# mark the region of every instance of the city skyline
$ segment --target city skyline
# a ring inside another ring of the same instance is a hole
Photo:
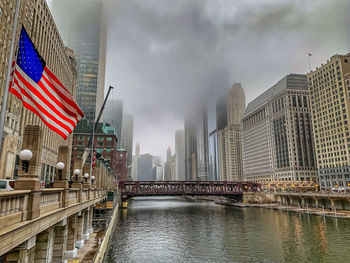
[[[144,151],[166,158],[166,150],[168,145],[175,149],[175,130],[183,129],[183,119],[194,98],[202,96],[223,96],[235,81],[244,83],[247,104],[282,77],[290,73],[306,74],[309,70],[307,53],[312,53],[311,66],[319,65],[336,53],[347,54],[347,41],[350,41],[344,13],[350,8],[348,2],[343,0],[315,2],[291,1],[237,1],[223,4],[210,1],[182,1],[180,6],[167,1],[161,2],[130,0],[111,4],[109,9],[116,13],[115,20],[110,14],[107,48],[109,55],[107,59],[106,85],[115,84],[118,90],[113,97],[125,101],[125,110],[134,116],[135,127],[134,142],[142,142]],[[169,81],[165,81],[162,73],[162,68],[170,72]],[[336,19],[321,20],[325,12]],[[164,18],[164,14],[171,14],[174,23]],[[198,74],[206,76],[202,79],[194,79],[191,75]],[[208,42],[207,46],[201,47],[197,39]],[[334,28],[325,35],[322,30],[326,27]],[[127,22],[134,30],[130,31],[124,26]],[[210,73],[214,67],[218,75]],[[203,64],[203,56],[209,62]],[[182,64],[181,70],[174,66]],[[149,24],[158,24],[154,29]],[[215,93],[211,93],[215,82]],[[338,40],[329,42],[329,38]],[[300,5],[306,6],[301,11]],[[169,36],[168,31],[175,33]],[[255,78],[250,77],[253,71]],[[113,63],[114,67],[107,67]]]
[[[350,255],[347,242],[350,235],[350,59],[349,0],[146,0],[7,0],[0,3],[0,262],[284,262],[289,263],[350,262]]]
[[[345,9],[348,10],[348,3],[344,1],[307,2],[303,1],[231,1],[183,1],[179,4],[169,1],[120,1],[112,8],[114,15],[109,33],[110,50],[108,64],[113,63],[107,72],[107,79],[119,85],[118,95],[129,106],[126,110],[135,116],[135,140],[142,143],[144,151],[164,157],[169,143],[173,150],[175,146],[174,134],[177,129],[183,129],[183,118],[197,98],[220,96],[226,93],[234,82],[243,82],[248,103],[275,83],[282,77],[290,73],[298,73],[305,74],[309,69],[307,53],[312,53],[311,62],[312,69],[336,53],[347,54],[348,45]],[[332,28],[325,35],[324,28]],[[325,12],[330,19],[323,19]],[[129,31],[125,24],[134,29]]]

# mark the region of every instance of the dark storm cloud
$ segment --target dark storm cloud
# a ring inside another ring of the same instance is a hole
[[[142,153],[148,151],[154,154],[164,156],[168,144],[174,145],[174,130],[182,127],[184,112],[192,108],[200,101],[220,96],[227,91],[233,81],[242,82],[246,92],[248,102],[290,72],[305,73],[308,69],[306,53],[313,52],[313,65],[318,65],[334,53],[345,53],[349,48],[348,14],[349,5],[347,0],[316,0],[312,1],[242,0],[125,0],[113,1],[108,5],[109,23],[107,54],[107,83],[116,85],[118,89],[114,94],[115,98],[123,99],[126,110],[135,115],[135,142],[140,140]]]

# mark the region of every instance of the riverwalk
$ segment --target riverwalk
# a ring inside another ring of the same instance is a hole
[[[236,203],[228,201],[224,202],[220,201],[222,202],[214,202],[217,204],[221,205],[232,206],[242,208],[250,207],[261,208],[278,210],[282,211],[293,212],[309,214],[323,216],[334,217],[341,218],[350,219],[350,211],[346,210],[335,210],[320,208],[316,208],[304,207],[287,205],[281,205],[278,203],[260,204],[240,203]]]

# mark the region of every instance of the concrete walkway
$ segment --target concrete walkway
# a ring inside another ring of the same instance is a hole
[[[85,240],[85,244],[84,244],[83,248],[79,249],[78,252],[77,257],[72,260],[69,260],[68,263],[78,263],[89,262],[89,263],[93,262],[94,257],[99,247],[99,238],[103,239],[103,235],[104,231],[98,231],[100,232],[95,232],[90,234],[89,240]]]

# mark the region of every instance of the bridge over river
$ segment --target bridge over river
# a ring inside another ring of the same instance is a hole
[[[187,195],[200,195],[211,196],[215,195],[220,196],[242,196],[246,192],[256,192],[261,191],[261,185],[253,182],[240,182],[218,181],[121,181],[119,184],[119,189],[123,200],[124,199],[139,196],[146,196]]]

